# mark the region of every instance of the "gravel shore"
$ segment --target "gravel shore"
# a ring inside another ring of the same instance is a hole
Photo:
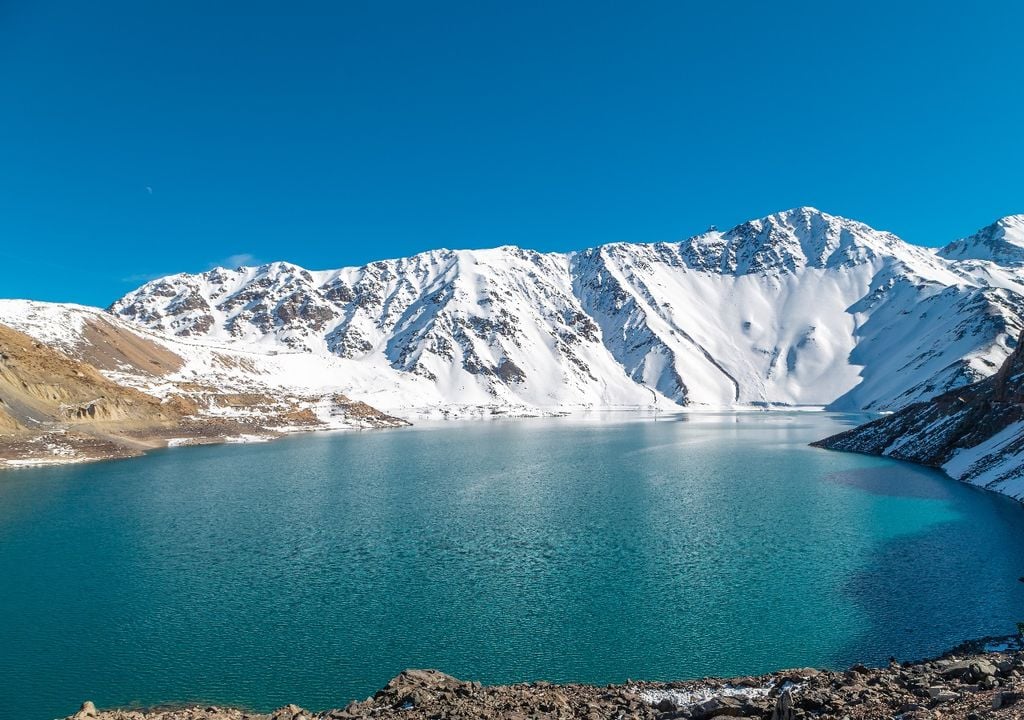
[[[633,682],[610,686],[562,685],[540,682],[502,686],[483,686],[479,683],[459,680],[436,670],[406,670],[371,697],[334,710],[315,712],[291,705],[263,714],[233,708],[209,707],[97,710],[90,701],[68,720],[348,720],[356,718],[419,720],[449,718],[453,720],[483,719],[576,718],[587,720],[636,718],[708,720],[743,717],[767,720],[839,719],[858,720],[946,718],[968,720],[980,718],[1024,718],[1024,650],[1017,638],[989,638],[966,643],[939,658],[874,668],[857,665],[845,671],[821,671],[810,668],[781,671],[757,677],[713,678],[682,682]]]

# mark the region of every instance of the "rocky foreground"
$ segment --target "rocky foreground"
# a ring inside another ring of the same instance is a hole
[[[456,720],[482,719],[577,718],[588,720],[636,718],[709,720],[742,717],[766,720],[835,719],[857,720],[947,718],[1024,718],[1024,653],[1016,639],[967,643],[940,658],[879,668],[856,666],[841,672],[806,669],[783,671],[761,676],[664,683],[638,682],[600,687],[584,685],[554,685],[546,682],[486,687],[476,682],[463,681],[434,670],[406,670],[371,697],[335,710],[312,712],[291,704],[266,715],[232,708],[200,707],[97,711],[90,701],[68,720],[347,720],[356,718],[449,719]]]

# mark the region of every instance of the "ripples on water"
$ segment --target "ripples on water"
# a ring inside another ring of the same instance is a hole
[[[886,460],[814,450],[805,444],[838,430],[848,419],[820,414],[757,413],[638,421],[527,420],[440,424],[397,431],[305,436],[269,444],[175,449],[131,461],[0,474],[0,706],[32,718],[68,714],[87,696],[102,705],[198,700],[268,709],[291,701],[320,709],[368,695],[406,666],[431,667],[491,683],[536,679],[597,682],[750,673],[794,665],[841,665],[931,654],[967,637],[1012,630],[1024,613],[1022,508],[1012,501],[955,483],[934,472]]]

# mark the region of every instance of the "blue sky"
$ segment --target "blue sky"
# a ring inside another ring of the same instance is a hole
[[[802,204],[859,219],[922,244],[940,244],[1024,208],[1024,65],[1018,40],[1024,9],[1020,3],[931,3],[439,2],[78,2],[7,0],[0,11],[0,296],[106,304],[150,277],[231,261],[287,259],[311,268],[338,267],[440,247],[484,247],[513,243],[541,250],[569,250],[617,240],[666,241]]]

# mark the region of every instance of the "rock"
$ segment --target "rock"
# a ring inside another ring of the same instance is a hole
[[[992,697],[992,709],[999,709],[1014,704],[1019,701],[1021,694],[1013,691],[1003,691],[995,693]]]
[[[731,684],[738,687],[758,687],[760,684],[756,678],[749,676],[743,676],[734,679]]]
[[[774,708],[771,716],[771,720],[795,720],[795,711],[793,705],[792,691],[787,689],[779,697]]]
[[[971,677],[976,681],[986,677],[992,677],[996,675],[998,671],[996,666],[984,660],[980,660],[971,664],[969,670]]]
[[[745,716],[744,705],[740,699],[733,697],[726,696],[721,697],[711,698],[698,704],[691,709],[691,713],[694,718],[737,717]]]
[[[672,698],[668,697],[664,697],[659,701],[655,707],[659,712],[674,712],[677,708],[676,704]]]
[[[271,720],[296,720],[301,716],[305,715],[305,711],[300,707],[293,704],[289,704],[274,711],[271,715]]]
[[[800,697],[799,704],[802,709],[810,711],[814,713],[820,713],[826,708],[826,702],[822,697],[813,693],[808,693]]]
[[[77,718],[91,718],[97,716],[97,710],[93,702],[88,700],[83,702],[79,710],[74,717]]]
[[[970,673],[972,662],[968,661],[959,661],[946,664],[940,668],[940,675],[944,678],[948,679],[955,678],[962,678]]]

